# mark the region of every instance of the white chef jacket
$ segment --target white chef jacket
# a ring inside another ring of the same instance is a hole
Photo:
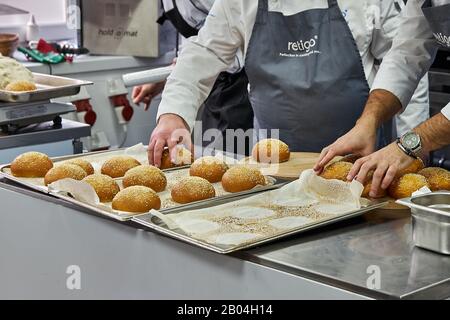
[[[416,87],[418,81],[427,71],[430,67],[432,63],[438,47],[431,30],[422,10],[422,6],[426,0],[409,0],[403,12],[403,19],[397,36],[393,42],[392,49],[385,57],[375,80],[372,86],[372,90],[379,89],[384,89],[389,91],[398,97],[403,106],[407,105]],[[450,103],[441,111],[450,121]],[[435,0],[431,3],[436,6],[450,3],[450,0]]]
[[[236,53],[240,50],[246,55],[256,16],[258,5],[258,0],[216,0],[205,23],[198,36],[189,39],[189,43],[184,46],[175,68],[167,82],[158,112],[158,118],[163,114],[171,113],[176,114],[183,118],[191,129],[193,129],[198,109],[208,96],[219,73],[226,70],[235,61]],[[348,23],[355,40],[361,56],[364,69],[369,85],[371,85],[376,75],[376,68],[375,61],[382,59],[391,46],[392,38],[396,35],[399,22],[400,4],[393,0],[338,0],[339,5]],[[269,0],[269,10],[287,15],[292,15],[307,10],[319,8],[328,8],[327,0]],[[415,97],[415,101],[422,106],[421,112],[428,112],[428,89],[425,83]]]

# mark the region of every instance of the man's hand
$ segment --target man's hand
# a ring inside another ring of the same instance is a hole
[[[154,98],[160,94],[164,89],[166,82],[167,81],[161,81],[163,82],[141,85],[142,86],[137,86],[133,88],[132,95],[133,103],[139,105],[140,103],[144,103],[145,107],[144,111],[147,111],[153,99]]]
[[[170,151],[171,159],[175,159],[176,148],[177,144],[184,144],[187,149],[191,151],[191,137],[189,129],[185,122],[180,116],[173,114],[164,114],[160,116],[158,123],[151,136],[148,149],[148,159],[150,164],[160,167],[162,154],[165,146],[168,146]]]
[[[314,169],[319,174],[327,164],[337,156],[343,156],[351,154],[362,156],[368,155],[375,150],[376,136],[376,128],[372,125],[368,124],[359,123],[354,128],[331,145],[323,149],[317,162]]]
[[[397,172],[404,170],[412,164],[415,159],[407,155],[398,147],[396,142],[366,157],[357,160],[351,170],[347,179],[350,181],[356,177],[357,180],[363,184],[365,183],[369,173],[373,171],[373,177],[371,190],[369,195],[375,198],[380,188],[387,189],[396,177]]]

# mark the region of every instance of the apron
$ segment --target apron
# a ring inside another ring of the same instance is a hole
[[[336,0],[328,0],[328,9],[314,9],[289,16],[276,12],[268,12],[268,0],[259,0],[257,16],[247,53],[245,65],[251,87],[250,98],[255,114],[255,133],[261,138],[259,129],[279,129],[279,138],[290,146],[291,151],[318,152],[352,129],[363,110],[369,94],[369,88],[358,49],[352,34],[341,12]],[[391,136],[385,139],[392,140]]]
[[[435,38],[438,44],[443,47],[449,49],[450,47],[450,4],[447,4],[433,7],[431,0],[427,0],[424,5],[422,9],[424,14],[429,24]]]

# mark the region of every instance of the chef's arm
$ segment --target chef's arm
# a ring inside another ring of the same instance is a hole
[[[243,49],[243,36],[239,28],[241,19],[239,12],[230,13],[230,9],[234,4],[235,0],[217,0],[214,4],[204,26],[200,31],[198,37],[190,38],[183,48],[176,65],[166,84],[157,116],[157,126],[152,134],[149,145],[149,163],[159,166],[163,147],[167,145],[173,154],[174,147],[178,142],[190,146],[190,131],[193,130],[198,110],[209,94],[219,74],[235,62],[236,53],[239,48]]]
[[[426,154],[432,151],[440,149],[446,146],[450,145],[450,114],[447,118],[444,111],[443,111],[417,127],[414,131],[419,134],[421,138],[423,149],[423,153]],[[450,111],[450,107],[446,107]]]

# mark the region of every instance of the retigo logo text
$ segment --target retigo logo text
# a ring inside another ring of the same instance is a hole
[[[288,42],[288,50],[290,51],[294,51],[299,52],[304,51],[308,52],[313,48],[316,46],[317,42],[316,39],[319,37],[315,36],[317,37],[311,39],[308,41],[303,41],[303,40],[292,42]]]
[[[434,37],[436,38],[439,43],[445,46],[450,47],[450,37],[442,34],[443,33],[433,33]]]

